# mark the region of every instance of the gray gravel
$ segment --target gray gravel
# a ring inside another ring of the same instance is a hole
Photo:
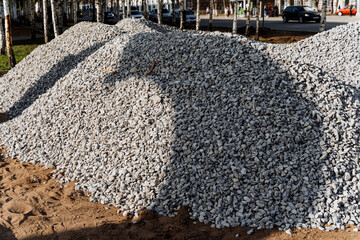
[[[360,224],[359,193],[359,124],[357,120],[359,104],[359,52],[353,51],[360,46],[360,23],[354,23],[338,27],[295,44],[287,45],[274,45],[258,43],[243,37],[234,37],[229,34],[196,32],[184,32],[143,21],[123,20],[115,26],[87,23],[81,23],[68,30],[57,39],[37,49],[0,80],[0,107],[12,116],[12,120],[0,125],[0,136],[10,155],[24,162],[30,162],[56,168],[54,177],[61,176],[58,172],[64,172],[60,184],[77,179],[76,188],[91,193],[90,200],[116,206],[125,215],[147,208],[155,210],[161,214],[173,216],[180,206],[189,205],[191,217],[205,223],[212,223],[217,228],[242,225],[260,229],[277,227],[290,233],[292,227],[322,228],[326,223],[337,229],[350,222]],[[156,65],[150,76],[145,74],[155,59]],[[335,38],[342,51],[327,40]],[[350,66],[351,72],[341,72]]]

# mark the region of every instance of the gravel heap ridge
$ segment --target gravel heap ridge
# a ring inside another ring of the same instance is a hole
[[[356,64],[359,60],[359,52],[352,51],[360,46],[360,23],[355,23],[338,27],[295,44],[277,45],[258,43],[248,39],[220,33],[184,32],[145,21],[123,20],[115,26],[89,23],[79,23],[51,42],[38,48],[0,80],[0,107],[12,117],[10,121],[0,124],[0,136],[10,155],[24,161],[57,168],[54,177],[62,177],[61,183],[77,180],[76,188],[91,192],[90,200],[114,205],[126,213],[148,208],[172,216],[181,205],[190,205],[192,218],[219,228],[238,225],[262,228],[318,227],[322,230],[325,224],[333,225],[332,229],[341,228],[346,224],[360,224],[360,199],[359,132],[358,113],[359,105],[358,78],[360,71]],[[156,64],[151,74],[145,75],[154,60]],[[351,74],[340,72],[352,65]],[[337,45],[328,42],[337,38]],[[330,59],[344,60],[334,62]]]

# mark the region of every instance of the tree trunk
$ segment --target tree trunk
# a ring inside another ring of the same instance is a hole
[[[163,6],[162,0],[157,0],[158,9],[157,10],[158,20],[158,24],[163,24],[162,14],[162,10]]]
[[[8,58],[9,66],[10,64],[11,68],[15,66],[16,64],[16,62],[14,54],[12,47],[12,43],[11,26],[10,13],[9,4],[9,0],[3,0],[4,11],[5,19],[5,25],[6,43],[6,47]]]
[[[49,34],[48,17],[49,17],[48,14],[47,4],[47,0],[43,0],[43,17],[44,33],[44,42],[47,43],[48,43],[49,39]]]
[[[6,45],[5,40],[5,32],[3,27],[2,14],[0,10],[0,55],[5,54],[5,49]]]
[[[319,32],[322,32],[326,30],[326,14],[327,4],[327,0],[323,0],[322,8],[321,19]]]
[[[260,0],[256,0],[256,27],[255,40],[259,40],[259,36],[260,22]]]
[[[172,5],[172,21],[175,27],[176,23],[175,8],[175,0],[173,0],[171,1]]]
[[[130,18],[131,16],[131,1],[129,0],[127,2],[127,17]]]
[[[36,40],[36,31],[35,26],[36,28],[35,17],[35,2],[34,2],[31,0],[29,0],[29,17],[31,28],[31,40]]]
[[[145,18],[148,19],[148,5],[147,0],[144,0],[145,4],[144,13]]]
[[[200,17],[200,0],[197,0],[197,5],[196,20],[196,31],[199,31],[200,27],[200,20],[201,22]]]
[[[246,12],[247,16],[246,19],[246,23],[245,36],[249,36],[250,34],[250,14],[251,8],[250,4],[251,0],[248,0],[248,4]]]
[[[117,21],[120,21],[120,7],[119,0],[116,0],[116,15]]]
[[[209,12],[210,10],[209,15],[209,27],[208,25],[209,31],[212,31],[213,19],[213,0],[210,0],[210,7]]]
[[[131,16],[131,1],[129,0],[127,2],[127,8],[128,6],[127,11],[127,17],[130,18]]]
[[[55,0],[50,0],[51,6],[51,10],[53,26],[55,38],[59,35],[58,26],[57,14],[56,9],[56,5],[54,4],[56,4]]]
[[[63,12],[64,0],[63,0],[59,2],[61,3],[60,4],[58,9],[59,11],[58,17],[59,19],[58,30],[59,28],[59,34],[62,34],[63,30],[64,23]]]
[[[179,0],[180,10],[180,29],[184,29],[184,0]]]
[[[233,29],[232,33],[235,34],[237,34],[237,10],[238,6],[237,1],[234,2],[234,6],[233,9],[234,7],[233,15],[234,13],[233,20]]]
[[[103,15],[103,0],[98,0],[97,3],[97,14],[96,12],[97,18],[96,17],[97,21],[98,22],[102,23],[104,22]]]
[[[123,18],[126,18],[125,5],[125,0],[123,0],[121,1],[122,7],[122,14]]]
[[[77,1],[75,0],[73,0],[73,17],[74,25],[77,24],[77,14],[78,8]]]

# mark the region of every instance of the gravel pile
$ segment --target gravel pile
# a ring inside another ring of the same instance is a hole
[[[57,40],[38,49],[0,80],[0,106],[14,118],[0,125],[0,136],[10,155],[24,161],[57,168],[54,177],[64,175],[60,182],[78,180],[76,188],[91,192],[90,200],[113,205],[126,214],[147,208],[166,215],[174,215],[180,206],[189,205],[192,218],[219,228],[238,225],[264,228],[317,227],[323,229],[324,224],[333,225],[332,229],[343,227],[345,223],[360,224],[359,193],[360,174],[358,142],[359,138],[358,109],[360,102],[356,80],[335,70],[353,64],[360,57],[357,51],[342,62],[309,64],[307,58],[329,59],[329,44],[316,45],[342,33],[341,44],[344,48],[356,47],[350,32],[358,31],[354,41],[359,43],[359,23],[339,27],[299,43],[285,46],[257,43],[242,37],[233,37],[229,34],[176,31],[144,21],[125,20],[114,26],[80,24],[64,33]],[[87,42],[82,50],[70,43],[76,33]],[[77,56],[81,51],[84,55],[69,63],[59,51]],[[313,53],[304,54],[311,44],[318,49]],[[56,80],[45,77],[51,68]],[[146,74],[154,60],[156,64],[150,75]],[[62,67],[68,64],[72,64],[64,74]],[[99,34],[90,27],[102,30],[105,34]],[[48,62],[40,56],[57,59]],[[359,76],[360,72],[357,67],[352,74]],[[340,58],[340,52],[334,52],[334,58]],[[41,62],[44,70],[37,70]]]

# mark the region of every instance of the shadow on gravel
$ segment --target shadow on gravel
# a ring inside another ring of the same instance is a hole
[[[270,228],[277,226],[288,228],[309,221],[309,215],[316,212],[313,203],[320,193],[319,186],[324,184],[321,167],[325,164],[325,159],[319,160],[322,153],[320,142],[323,136],[321,119],[316,115],[318,108],[304,92],[300,92],[290,76],[277,65],[264,51],[260,51],[237,39],[219,36],[201,36],[194,34],[191,39],[186,40],[184,33],[155,34],[143,33],[133,36],[124,50],[116,78],[110,74],[108,78],[104,79],[104,84],[113,84],[117,81],[127,80],[129,73],[121,69],[131,69],[134,57],[139,58],[138,73],[133,74],[157,84],[162,90],[162,98],[167,97],[173,102],[175,130],[173,134],[172,155],[165,168],[166,179],[156,186],[158,194],[151,202],[155,205],[158,212],[165,213],[179,206],[188,205],[193,211],[193,215],[197,218],[207,219],[219,226],[240,224],[244,226]],[[183,39],[180,45],[183,51],[178,51],[171,45],[174,38]],[[157,66],[149,76],[144,75],[154,59]],[[151,153],[144,153],[144,159],[151,161]],[[228,48],[230,52],[221,52],[220,47]],[[161,57],[155,54],[162,51]],[[154,175],[163,173],[155,171]],[[153,39],[148,42],[143,39]],[[205,84],[202,79],[208,79]]]
[[[61,61],[54,66],[44,75],[32,86],[28,89],[20,99],[16,102],[13,105],[6,113],[12,119],[17,117],[21,115],[23,111],[29,107],[43,94],[49,89],[53,87],[58,80],[65,76],[80,63],[97,50],[107,42],[102,42],[91,47],[83,51],[76,55],[68,55]]]

